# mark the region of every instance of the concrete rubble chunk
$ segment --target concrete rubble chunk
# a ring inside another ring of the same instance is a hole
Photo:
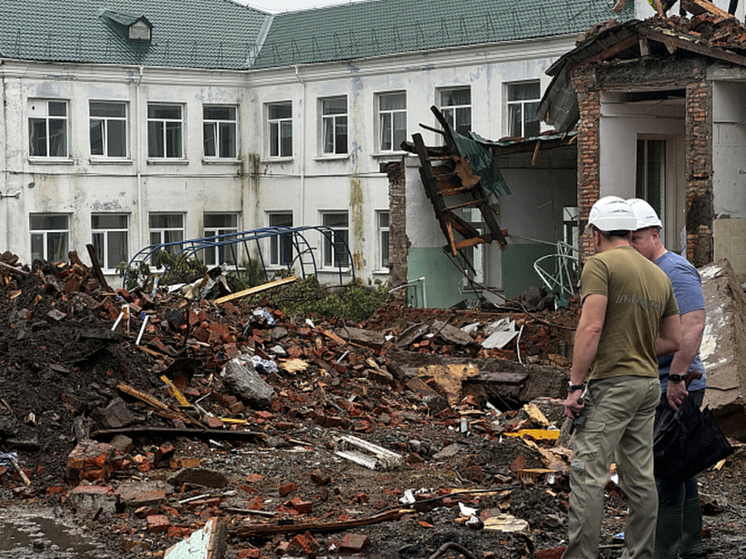
[[[382,348],[386,341],[384,334],[380,332],[356,328],[350,327],[338,328],[333,332],[346,341],[349,341],[376,349]]]
[[[703,404],[709,406],[726,436],[746,440],[746,369],[743,350],[746,345],[746,326],[743,321],[746,311],[746,298],[734,271],[727,260],[722,259],[699,270],[702,281],[706,312],[706,325],[700,349],[700,355],[704,363],[707,379],[707,386]]]
[[[501,349],[517,336],[518,332],[515,328],[515,321],[507,321],[503,319],[485,327],[485,333],[488,337],[482,342],[481,346],[487,349],[497,348]],[[486,334],[489,330],[490,334]]]
[[[126,508],[133,510],[145,506],[159,506],[166,498],[167,492],[165,484],[161,482],[125,481],[117,487],[121,504]]]
[[[243,359],[238,357],[228,362],[223,371],[223,384],[230,390],[248,404],[255,408],[266,408],[270,407],[272,398],[274,394],[274,389],[259,376],[252,361]]]
[[[399,454],[354,436],[345,435],[335,440],[335,455],[345,458],[367,468],[375,470],[391,470],[403,464],[403,457]]]
[[[210,518],[203,528],[192,533],[188,538],[166,550],[164,554],[164,559],[224,559],[227,547],[227,529],[226,525],[215,518]]]
[[[100,508],[106,513],[115,513],[119,502],[119,494],[114,492],[113,488],[107,486],[85,485],[74,487],[70,494],[70,504],[78,511],[97,512]]]
[[[105,408],[98,408],[93,412],[92,417],[103,429],[117,429],[129,426],[135,421],[134,415],[130,410],[127,404],[121,398],[117,397],[112,400]]]
[[[178,487],[184,483],[192,485],[198,485],[207,487],[220,488],[225,487],[228,483],[226,476],[219,471],[203,468],[183,468],[168,479],[168,483]]]
[[[456,327],[438,320],[434,320],[428,331],[448,344],[461,345],[468,345],[474,342],[474,339],[467,333]]]

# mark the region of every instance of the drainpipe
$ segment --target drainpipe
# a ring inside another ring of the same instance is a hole
[[[295,64],[295,76],[302,85],[302,124],[301,147],[300,203],[299,225],[305,225],[305,181],[306,159],[306,110],[306,84],[299,75],[299,67]]]
[[[137,189],[138,221],[139,248],[145,246],[144,241],[144,215],[143,208],[142,185],[142,130],[140,114],[141,110],[141,97],[140,93],[143,76],[144,67],[139,65],[139,77],[136,86],[136,118],[134,118],[136,129],[136,140],[137,138],[136,157]]]
[[[417,283],[421,283],[421,287],[423,298],[423,308],[427,308],[426,293],[426,279],[424,276],[407,282],[389,290],[388,293],[392,293],[401,289],[406,288]]]

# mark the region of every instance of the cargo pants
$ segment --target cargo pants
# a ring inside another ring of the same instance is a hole
[[[589,381],[582,415],[586,416],[585,425],[575,431],[570,478],[571,493],[569,501],[569,542],[562,559],[593,559],[597,557],[603,507],[604,491],[612,461],[616,460],[621,486],[628,498],[629,514],[625,528],[625,546],[621,559],[653,559],[658,498],[654,477],[652,442],[655,410],[661,397],[658,377],[628,376]]]

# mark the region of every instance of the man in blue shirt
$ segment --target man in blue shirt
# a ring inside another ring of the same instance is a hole
[[[638,220],[638,228],[633,234],[631,244],[637,251],[660,267],[670,278],[680,311],[682,334],[680,348],[677,352],[658,357],[659,371],[662,392],[661,405],[667,404],[676,411],[686,397],[692,398],[697,405],[701,406],[706,384],[706,377],[699,351],[705,326],[705,315],[704,300],[699,273],[685,258],[666,250],[660,239],[661,222],[655,211],[645,200],[630,198],[629,202]],[[702,520],[696,478],[692,478],[681,484],[673,486],[656,479],[659,498],[659,508],[656,533],[655,559],[686,559],[706,557],[701,536]]]

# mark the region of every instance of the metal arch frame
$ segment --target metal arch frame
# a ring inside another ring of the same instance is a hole
[[[320,225],[310,226],[286,227],[282,226],[268,227],[246,231],[172,242],[150,245],[137,252],[128,263],[123,276],[122,287],[126,286],[128,270],[132,267],[145,263],[157,252],[173,247],[174,252],[169,251],[176,258],[190,258],[209,248],[229,247],[234,257],[236,273],[240,272],[235,245],[242,244],[247,256],[250,270],[253,270],[253,263],[248,245],[254,241],[265,279],[269,279],[262,248],[261,240],[273,237],[292,235],[291,241],[295,249],[295,254],[292,260],[286,260],[287,268],[292,270],[298,262],[302,278],[306,278],[306,265],[311,264],[313,271],[313,275],[317,277],[319,272],[314,252],[315,248],[308,241],[304,233],[308,231],[317,231],[331,244],[340,286],[344,285],[343,274],[350,272],[352,276],[352,283],[355,283],[355,273],[352,255],[347,242],[340,238],[336,238],[344,247],[344,251],[337,250],[339,242],[335,242],[336,231],[331,227]],[[343,268],[341,255],[347,253],[348,266]],[[167,266],[158,272],[163,276],[168,270]],[[310,255],[310,262],[305,262],[303,258],[306,254]]]

